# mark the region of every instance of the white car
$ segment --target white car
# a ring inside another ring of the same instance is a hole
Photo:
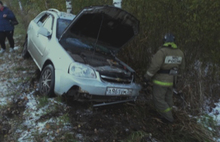
[[[78,15],[74,15],[62,12],[56,9],[50,9],[42,12],[33,19],[29,24],[22,54],[24,58],[31,56],[41,72],[39,83],[39,90],[41,94],[51,97],[55,95],[68,95],[73,96],[74,100],[83,101],[89,101],[100,102],[97,106],[119,103],[130,101],[135,101],[139,93],[141,86],[135,83],[135,71],[115,56],[116,53],[129,41],[136,35],[138,34],[139,26],[139,21],[133,16],[127,12],[119,8],[112,6],[94,6],[84,8]]]

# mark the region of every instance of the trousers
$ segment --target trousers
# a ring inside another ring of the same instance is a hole
[[[13,48],[14,48],[14,41],[13,37],[14,31],[0,31],[0,44],[1,46],[5,51],[6,47],[5,43],[6,37],[8,39],[10,47]]]
[[[174,120],[172,112],[173,100],[173,87],[171,86],[172,87],[167,87],[156,85],[154,83],[153,90],[153,99],[155,107],[159,114],[164,118],[171,122],[175,121]]]

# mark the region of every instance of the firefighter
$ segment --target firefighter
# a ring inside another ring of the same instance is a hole
[[[145,75],[144,74],[145,82],[148,83],[151,79],[153,83],[153,100],[155,107],[157,111],[162,117],[163,122],[171,122],[171,124],[174,120],[172,113],[173,99],[173,90],[174,78],[176,78],[180,77],[185,67],[185,59],[184,54],[177,46],[174,42],[175,41],[175,37],[171,33],[167,33],[164,37],[164,44],[159,49],[153,57],[151,61],[151,63]]]

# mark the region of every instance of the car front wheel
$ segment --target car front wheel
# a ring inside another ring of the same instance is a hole
[[[24,43],[22,53],[22,57],[25,59],[29,57],[30,57],[30,55],[27,49],[27,37]]]
[[[55,78],[55,74],[54,67],[50,64],[46,66],[41,73],[40,77],[39,86],[39,90],[42,95],[45,95],[49,97],[53,97],[54,95],[54,90]]]

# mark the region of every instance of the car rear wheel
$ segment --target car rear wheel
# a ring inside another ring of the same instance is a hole
[[[39,90],[41,94],[49,97],[53,97],[54,95],[54,90],[55,78],[55,74],[54,67],[50,64],[46,66],[41,73],[40,77],[39,86]]]
[[[30,55],[27,49],[27,37],[26,39],[23,46],[22,55],[23,58],[26,59],[29,57],[30,57]]]

